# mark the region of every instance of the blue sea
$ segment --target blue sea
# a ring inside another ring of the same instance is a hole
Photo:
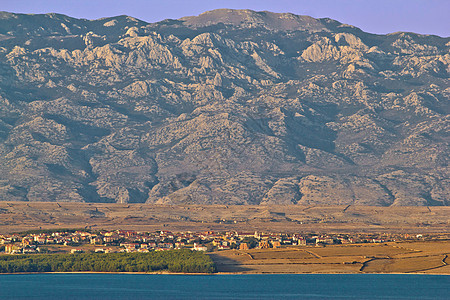
[[[338,275],[334,274],[266,275],[157,275],[135,274],[19,274],[15,275],[0,275],[0,299],[180,299],[450,299],[450,276],[416,275],[392,275],[358,274]]]

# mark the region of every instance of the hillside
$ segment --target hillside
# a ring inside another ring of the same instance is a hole
[[[199,15],[149,24],[125,15],[92,21],[55,14],[29,15],[0,12],[0,201],[58,201],[181,204],[288,204],[311,205],[449,205],[450,186],[448,163],[449,154],[450,38],[406,33],[375,35],[330,19],[318,19],[290,14],[221,9]]]

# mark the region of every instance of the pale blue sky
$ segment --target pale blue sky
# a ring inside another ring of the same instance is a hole
[[[409,31],[426,34],[433,34],[450,37],[450,0],[226,0],[89,0],[0,0],[0,10],[21,13],[41,13],[56,12],[79,18],[94,19],[126,14],[148,22],[154,22],[169,18],[174,19],[190,15],[197,15],[205,11],[220,8],[234,8],[239,9],[246,8],[259,11],[266,10],[276,12],[288,12],[320,18],[329,17],[338,21],[356,26],[368,32],[375,33],[386,33],[400,31]]]

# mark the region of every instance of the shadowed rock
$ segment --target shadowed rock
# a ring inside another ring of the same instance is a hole
[[[120,16],[90,21],[57,14],[33,15],[0,12],[0,200],[101,202],[179,204],[198,204],[401,205],[448,205],[450,183],[448,179],[449,135],[449,38],[408,33],[373,35],[333,20],[267,12],[221,9],[190,17],[150,24],[127,16]]]

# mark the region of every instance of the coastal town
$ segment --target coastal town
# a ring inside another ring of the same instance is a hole
[[[94,252],[98,253],[133,252],[165,251],[173,249],[187,249],[210,252],[233,249],[244,250],[253,249],[286,248],[292,246],[309,246],[322,247],[335,244],[350,244],[379,243],[405,241],[422,241],[442,239],[448,239],[449,235],[415,234],[390,234],[386,233],[376,234],[306,234],[251,232],[228,231],[222,232],[207,231],[201,232],[173,232],[164,230],[152,232],[141,232],[128,230],[96,231],[86,230],[65,229],[63,230],[39,230],[20,233],[0,235],[0,253],[11,254],[58,253],[73,253]]]

